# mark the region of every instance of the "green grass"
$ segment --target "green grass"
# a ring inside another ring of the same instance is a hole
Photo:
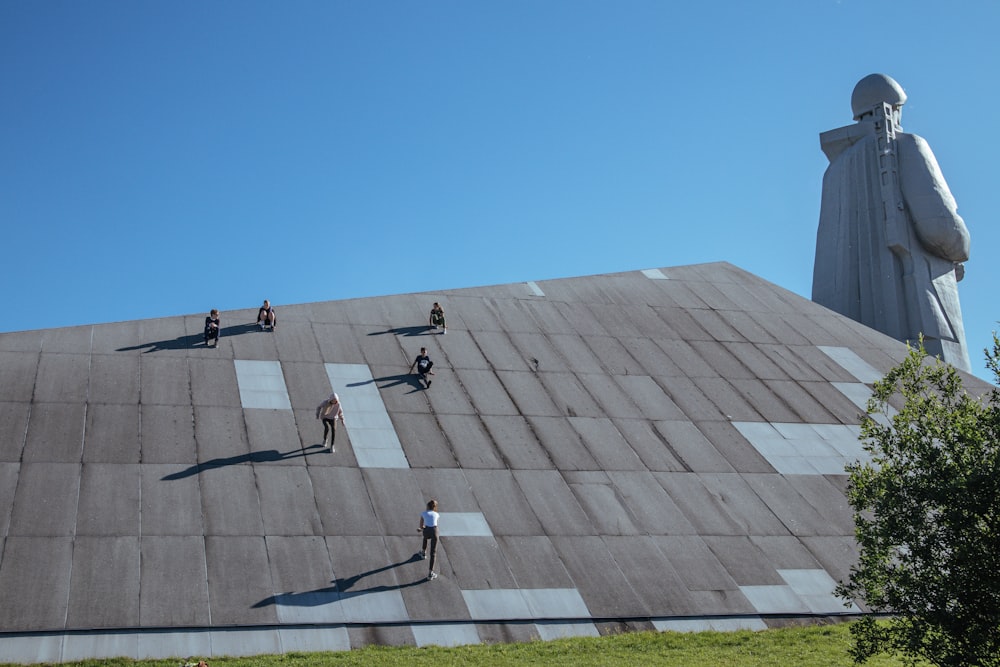
[[[296,653],[238,658],[205,658],[212,667],[340,667],[352,666],[379,667],[443,667],[451,665],[515,666],[530,665],[581,666],[749,667],[766,666],[797,667],[846,667],[853,664],[847,652],[850,641],[848,623],[795,627],[763,631],[680,633],[637,632],[597,638],[575,638],[544,642],[480,645],[452,648],[427,647],[423,648],[372,646],[350,651],[330,653]],[[63,663],[77,667],[178,667],[180,660],[143,660],[117,659]],[[902,660],[881,658],[864,663],[871,667],[903,666]]]

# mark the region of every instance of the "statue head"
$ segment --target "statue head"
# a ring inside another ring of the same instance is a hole
[[[884,74],[870,74],[859,81],[856,85],[852,94],[851,105],[855,120],[860,120],[862,116],[868,113],[876,106],[882,103],[891,104],[897,113],[908,97],[901,86],[892,78]]]

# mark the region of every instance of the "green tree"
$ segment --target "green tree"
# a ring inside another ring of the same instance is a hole
[[[926,356],[922,347],[911,350],[906,359],[876,384],[862,428],[862,443],[872,460],[849,465],[848,499],[853,509],[860,557],[847,582],[837,587],[839,596],[864,603],[871,612],[890,614],[883,619],[867,616],[852,626],[851,655],[858,664],[880,653],[899,655],[913,665],[921,659],[936,665],[1000,666],[1000,395],[995,388],[981,397],[970,396],[963,388],[961,378],[951,366]],[[986,353],[988,367],[1000,382],[1000,341],[994,333],[994,348]]]

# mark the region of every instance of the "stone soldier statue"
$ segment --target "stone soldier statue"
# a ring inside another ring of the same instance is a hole
[[[907,95],[895,80],[881,73],[862,78],[852,93],[852,108],[856,124],[820,134],[821,148],[831,162],[824,176],[812,291],[814,301],[902,341],[916,342],[922,333],[926,350],[961,370],[970,370],[957,286],[965,271],[962,263],[969,258],[970,237],[932,151],[923,138],[902,131],[899,118]]]

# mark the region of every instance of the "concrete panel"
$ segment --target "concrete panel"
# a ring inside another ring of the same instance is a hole
[[[370,535],[382,535],[385,531],[373,509],[365,481],[360,470],[350,468],[309,466],[308,471],[312,483],[315,502],[322,521],[324,534],[349,536]],[[416,526],[414,517],[412,525]]]
[[[270,536],[266,538],[274,596],[257,603],[257,606],[274,606],[281,623],[343,623],[344,616],[340,601],[340,594],[336,589],[335,578],[326,542],[322,536],[276,537]]]
[[[90,404],[87,410],[83,452],[83,461],[97,463],[136,463],[140,462],[139,417],[139,405],[97,404]]]
[[[472,491],[464,471],[458,468],[452,469],[431,469],[413,470],[411,474],[423,493],[423,499],[436,499],[440,506],[439,511],[451,513],[463,513],[480,516],[478,520],[485,521],[476,498]]]
[[[240,397],[235,367],[233,360],[221,359],[204,359],[190,365],[191,401],[192,405],[211,406],[219,406],[235,408],[241,407]]]
[[[692,317],[688,309],[679,307],[654,307],[654,311],[663,322],[665,327],[669,330],[669,334],[665,333],[663,337],[668,343],[662,347],[682,368],[688,363],[693,363],[692,368],[697,368],[701,372],[712,373],[711,367],[702,360],[684,359],[691,356],[691,348],[688,342],[698,340],[713,340],[712,336]],[[684,345],[676,345],[683,341]]]
[[[774,508],[758,495],[769,480],[781,480],[781,475],[761,474],[748,474],[744,475],[715,473],[703,473],[699,475],[703,485],[721,501],[727,512],[745,527],[747,535],[787,535],[791,528],[783,521],[784,517],[777,515]],[[747,482],[755,477],[759,482],[753,486]]]
[[[280,362],[276,361],[247,360],[237,358],[235,362],[237,380],[241,402],[244,408],[255,408],[276,410],[291,409],[290,403]]]
[[[566,334],[557,334],[549,337],[549,341],[556,355],[552,360],[538,359],[539,363],[536,368],[533,360],[535,355],[527,357],[533,369],[548,373],[554,372],[559,373],[567,372],[589,374],[602,374],[607,372],[598,357],[580,335]]]
[[[774,472],[764,456],[741,435],[731,422],[713,421],[694,423],[698,430],[726,460],[729,465],[741,472]],[[681,431],[685,427],[680,426]]]
[[[62,654],[63,640],[63,635],[28,635],[18,636],[0,636],[0,655],[4,655],[4,660],[14,664],[55,664],[60,662]]]
[[[62,630],[65,626],[73,547],[71,537],[32,537],[10,536],[5,540],[3,559],[0,563],[0,599],[8,602],[0,606],[0,626],[7,632],[47,630]],[[20,601],[12,605],[10,601]]]
[[[626,532],[600,531],[605,534],[691,535],[697,533],[694,527],[664,488],[651,473],[642,471],[634,472],[609,472],[609,477],[614,486],[611,490],[620,501],[636,531]],[[600,511],[600,507],[596,507],[588,513],[593,516]]]
[[[135,656],[138,652],[138,634],[130,632],[108,632],[97,634],[69,634],[64,637],[63,645],[62,660],[66,662],[76,662],[103,656]]]
[[[281,644],[281,653],[301,653],[347,651],[351,648],[349,634],[345,627],[333,627],[331,628],[279,628],[278,632]]]
[[[132,625],[139,612],[140,572],[140,559],[139,540],[138,536],[106,536],[84,537],[78,536],[74,542],[72,570],[66,625],[70,628],[120,628]]]
[[[199,406],[194,409],[195,438],[198,450],[198,462],[205,466],[214,467],[250,462],[250,451],[243,409],[208,406]]]
[[[20,465],[15,463],[0,462],[0,538],[6,536],[10,524],[12,508],[20,470]]]
[[[732,632],[741,630],[762,631],[769,628],[761,618],[706,618],[702,619],[653,619],[653,623],[658,632],[704,632],[708,631],[723,632]]]
[[[516,589],[516,582],[495,539],[491,537],[462,537],[464,538],[441,539],[439,543],[438,556],[440,557],[442,547],[446,548],[451,572],[450,576],[463,592],[482,589]],[[487,619],[500,617],[477,616],[474,608],[469,607],[472,618]]]
[[[611,416],[629,417],[651,419],[683,419],[684,415],[681,410],[650,376],[634,374],[625,376],[618,376],[613,379],[616,385],[621,388],[631,405],[636,406],[638,412],[628,408],[614,410],[608,409],[607,414]],[[608,407],[607,399],[613,392],[599,390],[596,394],[597,399],[603,406]]]
[[[451,445],[462,469],[505,468],[499,452],[482,422],[478,417],[461,415],[439,415],[438,420],[444,433]]]
[[[286,410],[244,410],[243,416],[246,427],[249,448],[252,455],[257,454],[261,456],[250,459],[257,463],[282,464],[303,467],[306,461],[300,449],[315,443],[301,442],[293,413]],[[269,457],[264,454],[268,452],[278,452],[280,457]]]
[[[574,586],[571,578],[549,537],[537,535],[535,536],[507,536],[497,538],[497,543],[519,589],[551,587],[570,588]]]
[[[76,525],[76,536],[138,536],[140,523],[140,466],[136,464],[85,463],[82,468]]]
[[[273,655],[281,652],[280,634],[277,628],[256,629],[248,630],[234,628],[213,630],[211,634],[212,657],[233,656],[250,656],[264,654]]]
[[[788,530],[795,535],[830,535],[830,527],[828,521],[809,504],[782,475],[764,474],[746,474],[742,477],[754,491],[756,495],[766,503],[770,511],[774,513]]]
[[[576,431],[598,465],[597,470],[644,470],[645,466],[612,422],[607,419],[569,418],[569,422]]]
[[[199,475],[201,487],[205,534],[212,536],[220,535],[231,536],[236,535],[255,536],[264,534],[262,517],[256,482],[252,467],[247,465],[231,465],[206,470]]]
[[[678,574],[688,591],[724,591],[728,593],[736,593],[739,587],[725,568],[699,535],[665,535],[653,537],[653,542]]]
[[[607,536],[603,538],[616,563],[645,607],[665,615],[692,615],[698,613],[698,605],[695,599],[689,595],[683,580],[674,570],[669,561],[659,549],[653,538],[641,536]]]
[[[756,410],[749,400],[724,378],[693,378],[694,383],[729,421],[755,421],[762,420],[763,416]]]
[[[374,510],[380,519],[386,535],[395,535],[400,536],[413,534],[425,502],[412,474],[406,470],[370,469],[364,471],[363,475]]]
[[[89,401],[102,403],[139,404],[140,359],[136,356],[95,354],[91,357],[90,370]]]
[[[41,403],[32,405],[26,436],[23,457],[24,462],[60,462],[75,463],[81,460],[83,444],[86,405],[82,403]]]
[[[75,532],[80,483],[80,464],[60,463],[23,463],[21,467],[8,532],[8,536],[36,536],[41,537],[72,536]]]
[[[33,400],[37,402],[58,402],[67,403],[87,400],[89,384],[90,354],[49,354],[43,353],[40,357],[34,391]]]
[[[485,589],[483,590],[462,590],[463,597],[473,619],[482,620],[515,619],[527,619],[532,617],[527,601],[520,590],[512,589]]]
[[[160,660],[170,658],[177,658],[179,653],[183,652],[187,656],[211,656],[211,632],[207,630],[188,630],[190,631],[144,633],[138,633],[138,647],[137,660]],[[179,647],[183,647],[183,651],[179,651]]]
[[[722,343],[716,340],[708,341],[691,340],[690,343],[692,350],[714,370],[716,375],[730,380],[753,377],[752,371]]]
[[[627,616],[650,616],[650,611],[642,601],[618,566],[613,555],[601,537],[565,536],[551,538],[553,543],[587,607],[593,617],[604,618]]]
[[[742,588],[746,586],[785,585],[785,583],[768,557],[760,551],[747,536],[721,536],[701,535],[704,541],[735,582]]]
[[[737,378],[727,380],[735,391],[756,414],[767,421],[795,422],[803,418],[792,408],[796,406],[803,408],[807,415],[822,415],[817,421],[829,422],[832,418],[793,382],[762,382],[756,379]],[[792,392],[793,396],[788,400],[785,395]]]
[[[730,472],[734,469],[726,459],[698,429],[694,424],[688,421],[678,421],[659,421],[654,423],[654,427],[663,439],[673,455],[686,469],[696,472]]]
[[[245,332],[235,336],[229,336],[224,339],[231,347],[233,356],[237,360],[254,360],[267,362],[278,359],[277,344],[275,338],[281,335],[281,327],[279,319],[279,326],[277,331],[262,331],[254,326],[248,327]],[[278,317],[281,318],[281,312],[278,308]],[[256,313],[250,316],[255,320]]]
[[[548,641],[565,638],[576,637],[599,637],[600,633],[593,623],[583,622],[540,621],[535,624],[542,641]]]
[[[143,464],[140,470],[142,517],[141,529],[144,536],[168,536],[199,535],[203,534],[200,484],[196,468],[181,466],[174,464]],[[186,474],[189,470],[193,474]]]
[[[510,535],[543,535],[543,528],[533,506],[528,500],[511,471],[503,470],[472,470],[466,469],[466,476],[487,521],[497,536]]]
[[[517,415],[518,411],[505,387],[492,372],[481,370],[459,370],[454,370],[455,377],[461,384],[468,394],[476,412],[481,415]]]
[[[395,429],[410,464],[413,468],[457,468],[458,464],[455,455],[434,415],[424,414],[408,414],[395,418]]]
[[[637,535],[642,532],[633,520],[630,511],[620,502],[616,488],[609,483],[575,483],[571,481],[569,485],[583,511],[590,519],[597,534],[604,535]]]
[[[536,417],[529,417],[527,421],[542,447],[557,468],[563,470],[595,470],[600,467],[577,433],[566,419],[560,418]]]
[[[143,355],[140,364],[140,400],[145,405],[191,405],[190,381],[188,367],[186,360],[148,355]]]
[[[493,537],[492,531],[481,512],[440,512],[440,537]]]
[[[700,475],[688,473],[653,473],[656,479],[668,494],[694,528],[693,534],[710,535],[743,535],[746,527],[730,514],[723,501],[709,490],[703,483]]]
[[[322,527],[309,474],[304,466],[272,466],[254,465],[265,535],[311,535],[322,534]]]
[[[682,411],[687,418],[693,421],[716,420],[723,420],[728,419],[691,379],[687,377],[670,377],[662,376],[655,378],[665,392]]]
[[[744,340],[757,344],[775,344],[779,341],[755,320],[749,313],[739,310],[724,310],[722,311],[715,311],[726,323],[738,332]]]
[[[433,625],[413,625],[412,629],[417,645],[421,647],[430,646],[451,647],[477,644],[481,642],[476,626],[472,624],[435,624]]]
[[[320,350],[321,359],[326,362],[347,363],[364,363],[364,357],[355,336],[356,329],[347,324],[335,324],[321,323],[317,321],[313,323],[313,332]]]
[[[510,333],[510,340],[522,354],[532,372],[565,372],[571,370],[569,360],[574,357],[566,355],[566,350],[558,347],[555,341],[561,339],[571,338],[575,341],[578,348],[588,357],[592,356],[578,337],[565,334],[548,336],[538,333],[522,333]],[[595,358],[592,363],[597,363]]]
[[[276,610],[272,607],[258,607],[254,605],[273,594],[264,537],[256,536],[206,536],[205,543],[212,625],[231,625],[274,624],[278,621]]]
[[[212,621],[209,608],[209,589],[205,539],[195,535],[183,536],[161,536],[143,537],[141,541],[141,557],[142,563],[138,620],[142,627],[193,627],[209,625]]]
[[[646,420],[638,419],[617,419],[612,422],[639,458],[646,469],[653,471],[679,471],[685,469],[684,465],[678,460],[668,443],[655,430],[652,423]],[[566,470],[568,466],[559,465],[560,469]],[[598,469],[596,465],[591,469]]]
[[[142,405],[140,415],[142,427],[140,435],[141,451],[141,459],[143,463],[172,463],[177,464],[190,463],[197,460],[196,451],[193,412],[191,406],[176,406]]]
[[[483,416],[482,420],[487,429],[494,444],[499,451],[505,466],[511,469],[522,469],[529,470],[553,468],[553,464],[548,455],[538,442],[527,421],[522,417],[497,417]]]
[[[0,402],[0,432],[6,434],[0,440],[0,462],[20,462],[25,444],[25,437],[31,405],[28,403]]]
[[[0,351],[0,400],[27,402],[32,400],[35,382],[38,371],[39,355],[12,351]]]
[[[309,322],[286,320],[282,321],[280,328],[280,336],[275,336],[275,340],[278,350],[278,357],[283,361],[312,361],[320,359],[320,350],[311,326]]]
[[[528,502],[541,522],[545,534],[551,535],[596,535],[596,527],[558,471],[525,471],[514,471],[514,476]]]

